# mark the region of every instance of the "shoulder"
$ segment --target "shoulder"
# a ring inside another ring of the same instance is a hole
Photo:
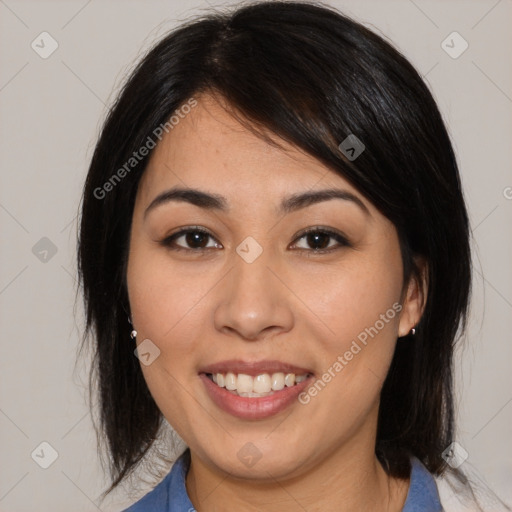
[[[169,502],[170,482],[172,473],[172,469],[159,484],[143,497],[129,507],[123,510],[123,512],[141,512],[149,510],[167,510],[167,505]]]
[[[158,485],[138,501],[122,512],[145,512],[152,510],[162,512],[171,512],[194,509],[188,497],[186,490],[185,480],[190,462],[190,453],[188,449],[176,460],[170,471]]]

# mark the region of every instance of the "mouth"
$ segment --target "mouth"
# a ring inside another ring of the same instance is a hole
[[[225,373],[205,373],[206,377],[214,383],[220,388],[224,388],[232,394],[241,397],[258,398],[272,395],[286,388],[294,387],[313,375],[307,372],[298,376],[293,373],[276,372],[271,374],[265,373],[253,376],[241,373],[237,374],[230,372]]]
[[[292,365],[275,361],[266,361],[254,363],[233,360],[215,364],[201,369],[199,375],[212,402],[223,411],[240,419],[253,420],[264,419],[274,415],[292,406],[296,402],[299,395],[315,379],[312,371]]]

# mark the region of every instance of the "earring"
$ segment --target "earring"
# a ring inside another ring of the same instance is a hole
[[[412,328],[410,332],[410,334],[414,336],[416,332],[416,329],[414,328]]]
[[[133,339],[135,339],[137,335],[137,331],[136,330],[132,330],[130,334],[130,337]],[[130,316],[128,316],[128,320],[129,324],[133,326]]]

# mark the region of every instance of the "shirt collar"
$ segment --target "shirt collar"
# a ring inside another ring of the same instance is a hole
[[[402,512],[443,512],[436,483],[433,476],[421,462],[417,457],[411,457],[411,474],[409,490]]]

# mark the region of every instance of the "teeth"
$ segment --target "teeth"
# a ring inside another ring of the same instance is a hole
[[[274,373],[272,376],[272,390],[278,391],[284,389],[285,385],[285,378],[284,373]]]
[[[273,394],[273,392],[263,393],[257,393],[251,392],[245,393],[241,392],[237,392],[235,393],[242,397],[251,397],[251,398],[268,396]]]
[[[293,374],[286,374],[285,379],[285,385],[288,387],[290,387],[294,385],[295,381],[295,374],[291,373]]]
[[[248,377],[252,380],[252,391],[256,393],[267,393],[271,391],[271,377],[267,374],[257,375],[255,378]],[[240,392],[240,389],[237,390]]]
[[[238,377],[237,381],[236,390],[240,393],[248,393],[253,392],[253,380],[254,380],[251,376],[243,374],[239,374]]]
[[[244,374],[234,374],[232,371],[225,374],[219,373],[211,375],[211,379],[220,387],[224,387],[228,390],[245,397],[258,397],[270,395],[275,391],[280,391],[286,387],[290,387],[304,381],[308,376],[308,374],[298,375],[291,373],[286,374],[281,372],[271,374],[261,374],[254,377]]]
[[[226,389],[231,390],[236,390],[237,388],[237,377],[232,373],[227,372],[225,379],[225,385]]]

